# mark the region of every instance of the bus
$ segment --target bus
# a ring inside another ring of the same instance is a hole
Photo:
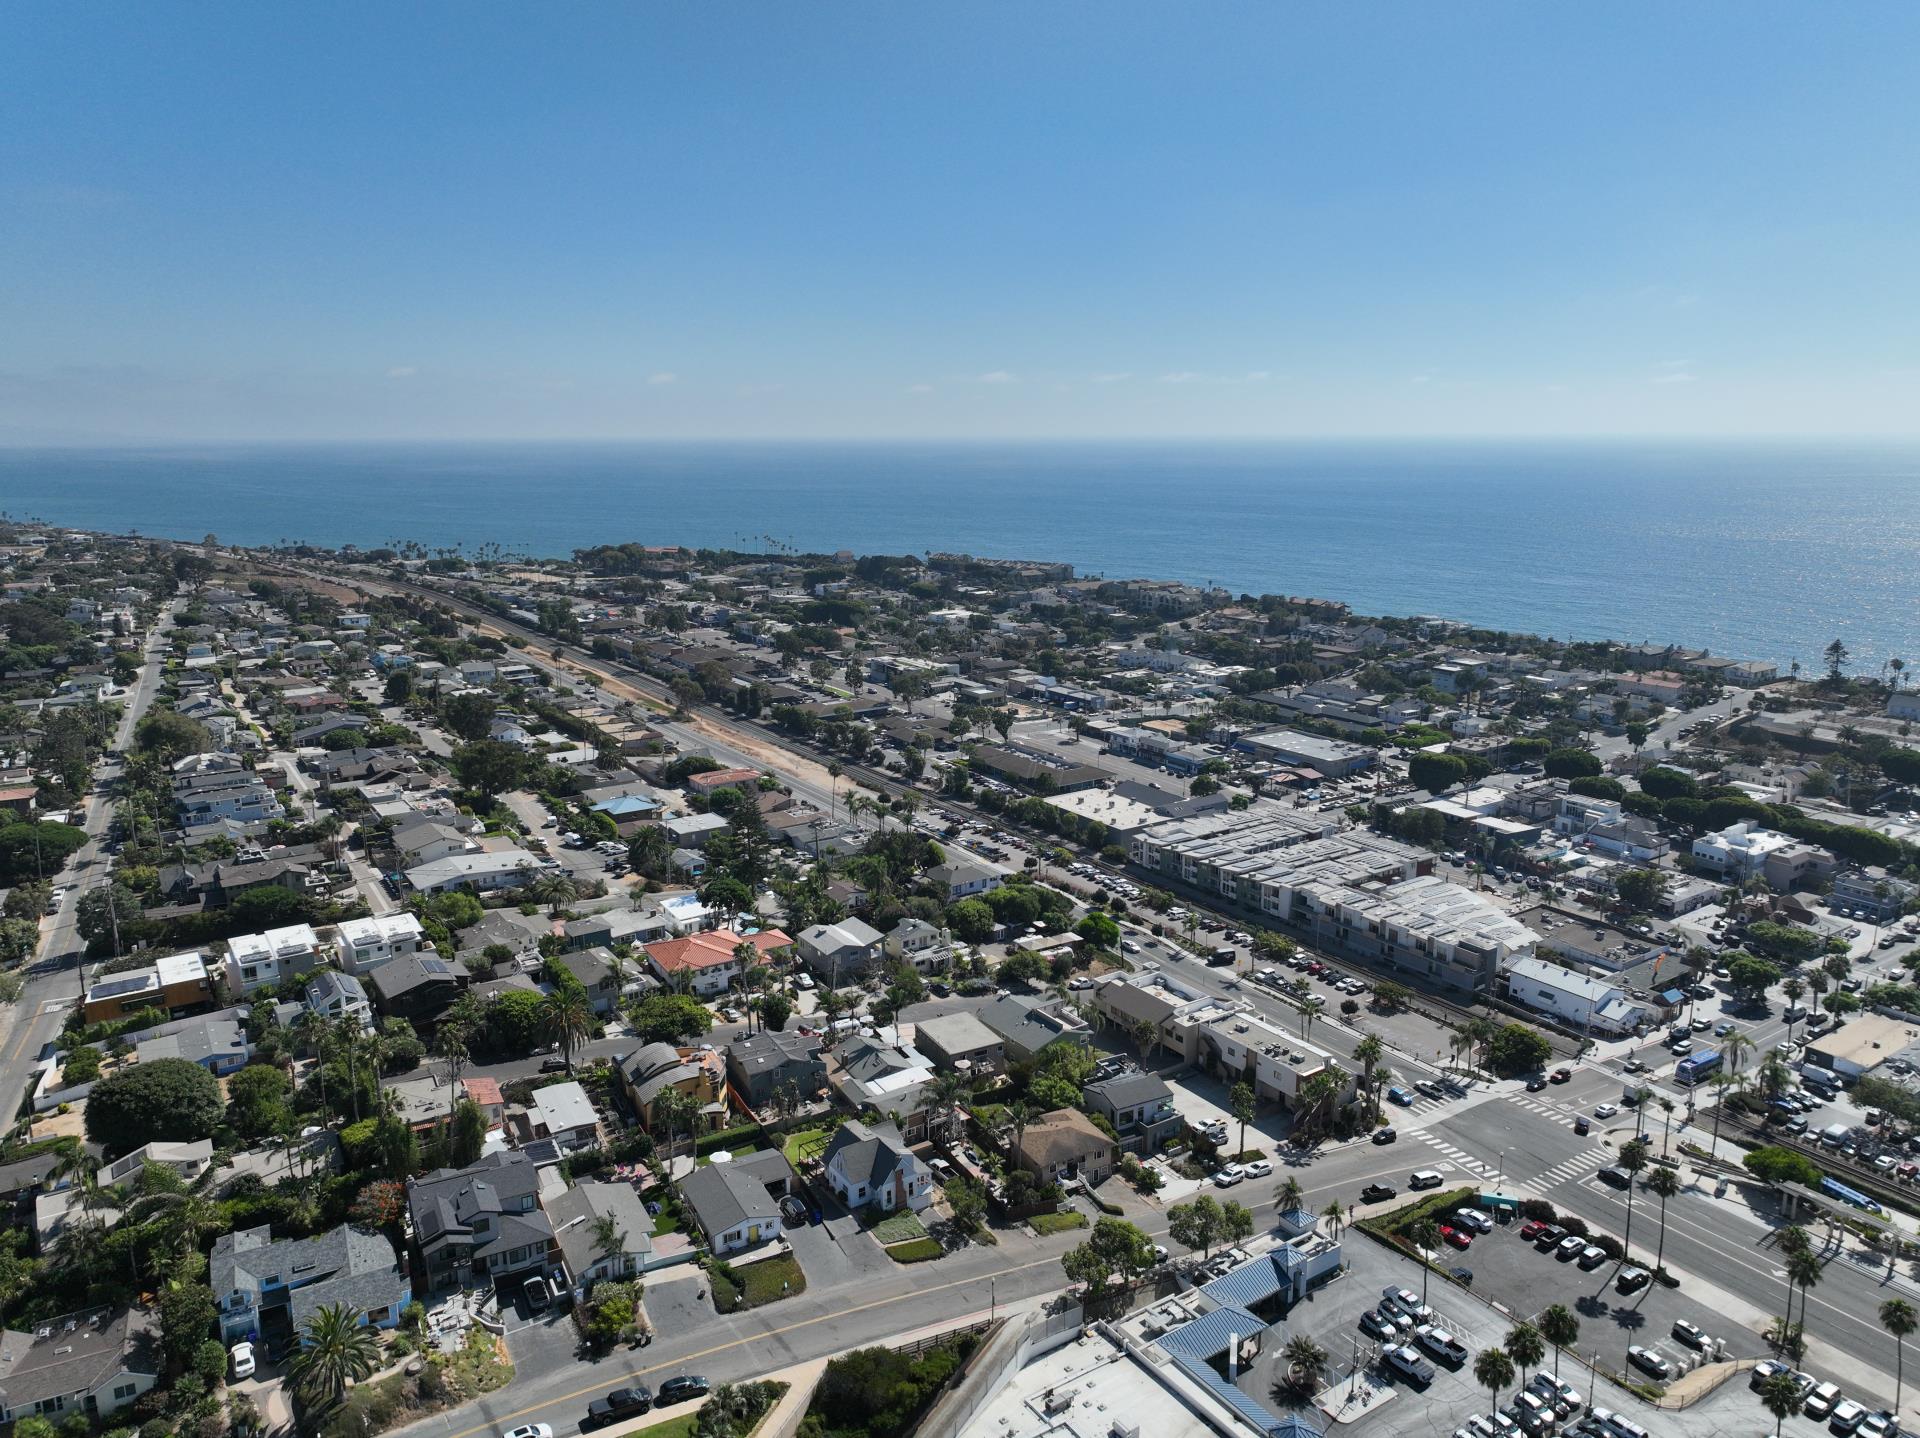
[[[1704,1081],[1721,1067],[1723,1057],[1718,1050],[1707,1049],[1684,1058],[1676,1065],[1675,1081],[1684,1086],[1694,1086]]]

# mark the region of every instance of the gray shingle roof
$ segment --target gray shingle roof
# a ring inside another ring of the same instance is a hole
[[[882,1186],[898,1166],[911,1158],[898,1130],[891,1124],[868,1125],[851,1119],[837,1130],[821,1155],[823,1163],[831,1163],[837,1156],[841,1168],[850,1182],[865,1184],[870,1189]]]
[[[737,1170],[731,1163],[716,1163],[699,1169],[681,1184],[682,1194],[694,1210],[703,1230],[712,1237],[752,1220],[769,1221],[778,1217],[778,1207],[761,1180],[749,1172]]]

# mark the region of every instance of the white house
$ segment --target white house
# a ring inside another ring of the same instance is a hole
[[[418,918],[410,913],[398,912],[342,922],[336,928],[342,965],[354,974],[366,972],[394,958],[415,953],[420,949],[424,930]]]
[[[319,965],[317,934],[309,924],[298,924],[229,939],[225,966],[229,983],[236,994],[250,994],[311,970]]]
[[[452,856],[420,865],[405,872],[407,883],[414,892],[438,894],[468,887],[480,892],[520,886],[535,877],[558,867],[552,860],[537,856],[524,849],[510,848],[498,851]]]
[[[1508,998],[1536,1010],[1573,1029],[1608,1034],[1627,1034],[1653,1018],[1651,1011],[1635,1001],[1618,986],[1536,958],[1518,958],[1506,967]]]
[[[45,1320],[28,1330],[0,1332],[0,1422],[12,1424],[28,1416],[43,1416],[58,1425],[69,1415],[97,1421],[119,1411],[156,1386],[162,1363],[158,1320],[149,1310],[138,1308],[101,1308]]]
[[[313,975],[305,990],[306,1009],[322,1018],[332,1020],[351,1018],[356,1019],[364,1031],[373,1028],[372,1006],[365,989],[357,977],[326,968]]]
[[[867,1125],[852,1119],[838,1128],[825,1151],[825,1175],[834,1192],[851,1210],[872,1206],[887,1211],[919,1211],[932,1201],[932,1182],[928,1172],[908,1149],[897,1128],[890,1124]]]

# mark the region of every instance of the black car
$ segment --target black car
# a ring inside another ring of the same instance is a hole
[[[558,1057],[549,1057],[543,1059],[539,1067],[539,1073],[544,1074],[563,1072],[567,1069],[565,1059]]]
[[[1397,1139],[1397,1132],[1389,1126],[1375,1131],[1371,1141],[1376,1145],[1384,1145],[1394,1143]]]
[[[708,1381],[703,1377],[691,1375],[679,1375],[664,1380],[659,1386],[655,1400],[660,1406],[687,1401],[706,1396],[709,1390]]]
[[[1474,1276],[1472,1269],[1462,1266],[1456,1266],[1448,1270],[1449,1276],[1462,1285],[1468,1287],[1472,1286]]]
[[[1544,1090],[1547,1085],[1546,1079],[1539,1075],[1530,1076],[1526,1084],[1527,1092],[1538,1092]]]
[[[603,1399],[593,1400],[581,1424],[582,1432],[589,1431],[647,1413],[653,1405],[653,1395],[649,1389],[643,1385],[614,1389]]]
[[[1361,1190],[1360,1197],[1363,1203],[1372,1203],[1384,1201],[1397,1197],[1397,1189],[1390,1185],[1376,1183],[1368,1185]]]

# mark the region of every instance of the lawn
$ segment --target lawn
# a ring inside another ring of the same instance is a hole
[[[660,1213],[654,1217],[653,1236],[658,1237],[668,1234],[681,1231],[681,1223],[676,1211],[663,1204]]]
[[[700,1409],[695,1411],[636,1431],[630,1438],[692,1438],[698,1425]],[[750,1437],[788,1389],[785,1383],[771,1383],[763,1385],[747,1385],[751,1387],[763,1387],[764,1404],[748,1425],[731,1430],[746,1438]]]
[[[873,1225],[870,1231],[877,1240],[888,1246],[926,1237],[928,1232],[916,1215],[910,1212],[892,1214]]]
[[[789,1134],[783,1146],[784,1155],[789,1163],[797,1169],[807,1160],[817,1157],[831,1138],[832,1132],[831,1128],[804,1128]]]
[[[790,1254],[734,1268],[709,1267],[715,1305],[719,1312],[728,1313],[764,1305],[806,1291],[805,1275],[798,1262]]]
[[[1087,1227],[1088,1221],[1085,1214],[1077,1210],[1071,1210],[1066,1212],[1044,1213],[1032,1216],[1027,1221],[1035,1233],[1043,1236]]]
[[[887,1245],[885,1251],[896,1263],[914,1263],[936,1260],[944,1255],[944,1249],[940,1242],[930,1237],[924,1237]]]

